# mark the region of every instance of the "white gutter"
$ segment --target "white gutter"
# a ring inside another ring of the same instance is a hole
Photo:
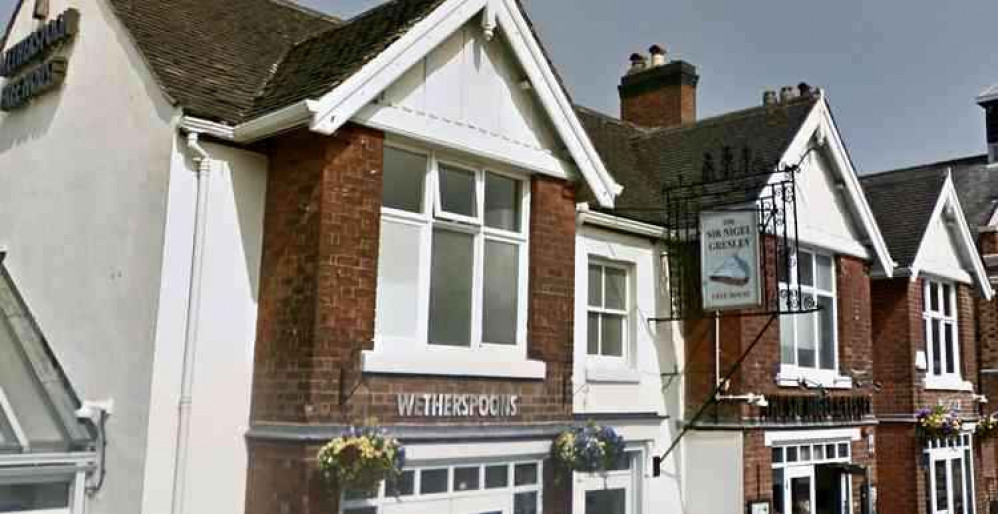
[[[301,126],[307,126],[316,112],[316,102],[309,100],[303,100],[276,111],[234,126],[185,115],[180,122],[180,127],[190,133],[198,133],[211,136],[219,139],[240,143],[249,143]]]
[[[579,203],[576,207],[578,223],[580,223],[628,233],[635,235],[659,239],[663,239],[668,235],[668,231],[663,227],[613,215],[591,210],[588,203]]]
[[[202,266],[206,234],[208,197],[212,162],[207,152],[198,142],[199,132],[188,132],[187,145],[194,154],[194,160],[197,164],[196,205],[195,209],[191,275],[189,285],[183,356],[182,380],[178,408],[178,428],[176,449],[171,513],[182,514],[185,510],[185,495],[190,432],[190,416],[192,408],[195,364],[201,297]]]

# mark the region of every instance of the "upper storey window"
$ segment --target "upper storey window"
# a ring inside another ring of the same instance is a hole
[[[830,380],[834,381],[837,368],[836,264],[831,256],[809,251],[800,251],[788,275],[780,276],[781,302],[786,302],[787,292],[797,292],[799,287],[804,305],[811,304],[819,308],[815,312],[781,316],[780,327],[782,375],[787,378],[797,377],[827,385]]]
[[[385,147],[381,245],[378,272],[377,338],[398,349],[400,344],[446,349],[484,349],[492,351],[525,353],[528,201],[528,188],[522,177],[447,159],[431,152],[421,153],[399,148]]]
[[[957,320],[956,289],[953,283],[925,280],[923,284],[923,313],[924,329],[928,361],[928,374],[934,379],[950,380],[958,382],[961,380]]]

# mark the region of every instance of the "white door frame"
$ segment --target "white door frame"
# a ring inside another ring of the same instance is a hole
[[[784,469],[784,499],[783,514],[799,514],[793,510],[793,489],[792,484],[795,479],[808,479],[809,487],[809,511],[805,514],[814,514],[816,502],[816,486],[815,482],[816,476],[814,465],[806,465],[802,466],[791,466]]]

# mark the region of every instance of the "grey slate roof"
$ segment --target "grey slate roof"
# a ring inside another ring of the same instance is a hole
[[[913,263],[946,179],[946,168],[929,167],[905,169],[865,176],[860,179],[866,196],[892,256],[900,267],[910,267]]]
[[[700,181],[706,153],[712,154],[716,162],[723,147],[728,146],[737,154],[744,148],[749,148],[753,160],[771,167],[776,166],[818,100],[818,95],[800,97],[781,105],[759,106],[704,119],[694,123],[666,129],[643,129],[581,107],[575,110],[610,172],[625,189],[616,203],[616,214],[646,222],[660,224],[664,222],[661,214],[648,210],[662,207],[661,188],[681,182],[688,184]],[[766,178],[761,178],[758,185],[760,191]]]

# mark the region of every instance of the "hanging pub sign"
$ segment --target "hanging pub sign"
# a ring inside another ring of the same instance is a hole
[[[701,252],[701,276],[703,308],[708,311],[717,311],[758,307],[762,302],[758,218],[757,212],[753,210],[715,211],[700,213]]]
[[[32,99],[60,85],[64,80],[68,63],[66,57],[57,57],[47,58],[55,48],[72,39],[79,30],[80,11],[70,8],[32,33],[0,55],[0,76],[8,78],[0,97],[0,110],[9,111],[16,109],[26,104]]]
[[[423,394],[401,393],[397,395],[399,417],[461,417],[484,418],[515,417],[519,415],[520,408],[519,403],[520,397],[516,395],[482,394],[435,394],[427,393]]]

